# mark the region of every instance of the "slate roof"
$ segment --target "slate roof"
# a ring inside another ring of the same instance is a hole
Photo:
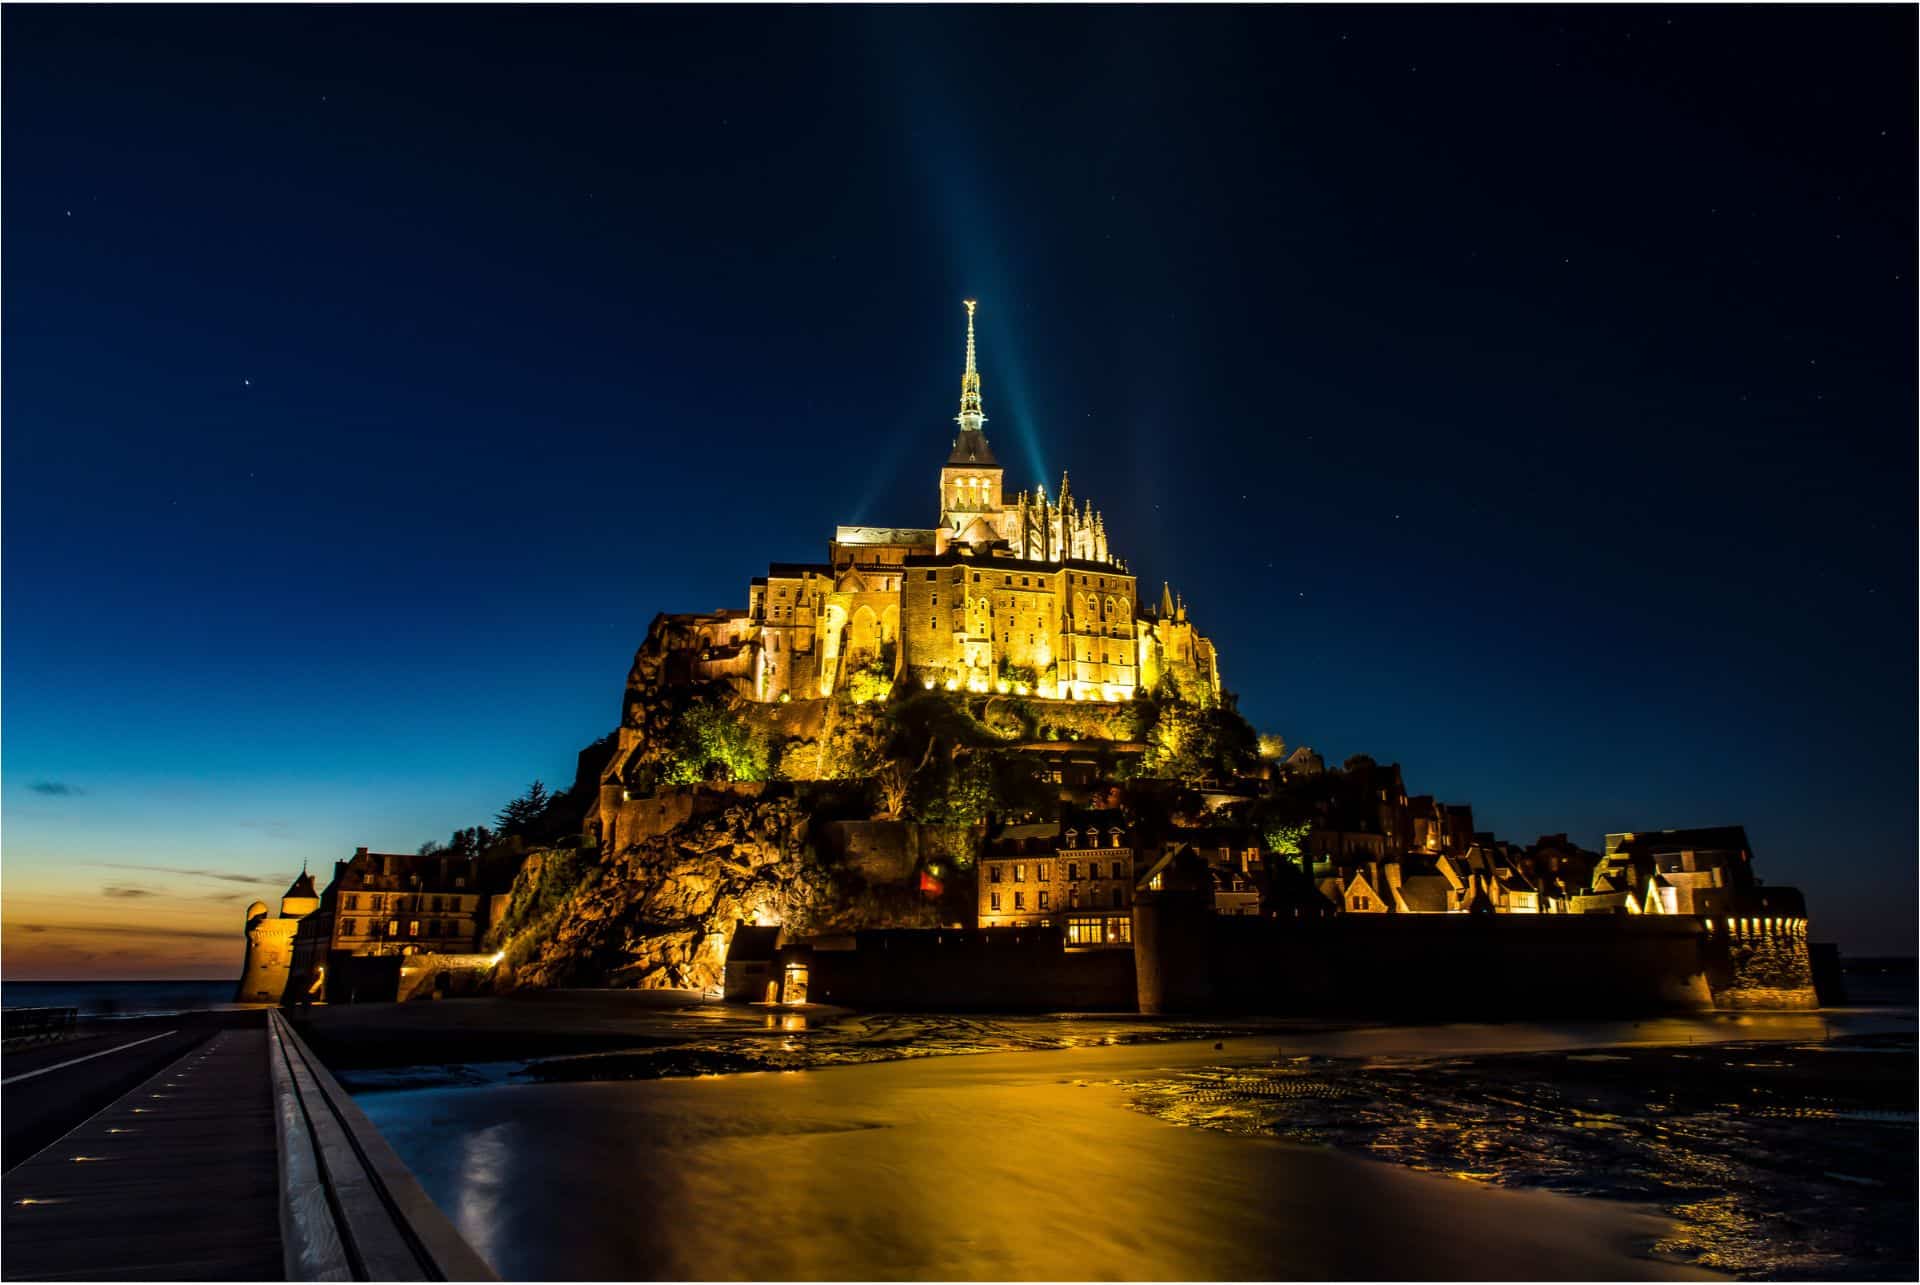
[[[957,436],[947,464],[966,466],[970,465],[995,468],[999,467],[982,431],[962,429]]]

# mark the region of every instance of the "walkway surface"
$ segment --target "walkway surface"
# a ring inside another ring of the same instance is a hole
[[[218,1031],[5,1175],[0,1274],[6,1279],[279,1280],[285,1275],[280,1240],[275,1126],[266,1029],[255,1025]]]

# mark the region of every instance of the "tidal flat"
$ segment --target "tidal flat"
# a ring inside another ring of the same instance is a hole
[[[971,1018],[833,1015],[808,1027],[775,1010],[765,1031],[681,1014],[667,1020],[681,1035],[592,1066],[513,1062],[349,1077],[363,1107],[473,1244],[507,1278],[600,1279],[1599,1279],[1721,1275],[1894,1278],[1913,1255],[1912,1016],[1708,1015],[1643,1022],[1346,1028],[1137,1023],[1127,1018]],[[1880,1160],[1818,1151],[1837,1121],[1884,1131]],[[1763,1102],[1746,1091],[1774,1060],[1806,1066]],[[1833,1088],[1880,1102],[1905,1075],[1908,1109],[1840,1105]],[[1744,1106],[1737,1122],[1696,1108],[1698,1095]],[[779,1069],[740,1069],[740,1054],[787,1060]],[[1796,1209],[1825,1229],[1813,1234],[1780,1222]],[[1835,1051],[1855,1037],[1881,1041],[1870,1054]],[[1791,1123],[1771,1108],[1836,1112]],[[1908,1216],[1904,1242],[1890,1216],[1900,1200]],[[1844,1112],[1891,1111],[1867,1125]]]

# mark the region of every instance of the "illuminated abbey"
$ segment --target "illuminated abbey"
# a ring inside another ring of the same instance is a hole
[[[763,702],[816,698],[894,681],[953,690],[1014,692],[1049,699],[1120,701],[1165,687],[1204,704],[1219,698],[1220,684],[1215,649],[1189,622],[1184,605],[1163,585],[1157,604],[1142,605],[1128,564],[1113,552],[1103,514],[1072,494],[1064,475],[1056,499],[1040,485],[1007,498],[1002,470],[987,439],[970,299],[957,432],[939,476],[938,522],[930,527],[837,526],[824,564],[776,564],[750,582],[747,609],[662,618],[667,645],[687,659],[690,679],[732,681],[741,694]]]

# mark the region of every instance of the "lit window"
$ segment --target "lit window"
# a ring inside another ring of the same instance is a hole
[[[999,892],[990,893],[990,906],[993,911],[999,911],[1001,907],[1001,901]]]
[[[387,926],[386,935],[398,937],[400,924],[398,919],[387,921]]]
[[[409,922],[409,928],[408,935],[414,937],[420,936],[420,921],[414,920]]]
[[[1025,865],[1021,863],[1016,863],[1013,867],[1013,882],[1018,883],[1024,882]]]
[[[1048,891],[1043,890],[1038,893],[1038,910],[1045,911],[1049,909],[1049,895]]]

